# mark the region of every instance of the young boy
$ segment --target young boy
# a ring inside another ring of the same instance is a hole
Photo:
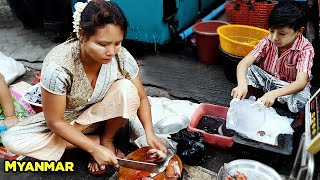
[[[308,21],[306,9],[302,5],[297,2],[279,2],[270,13],[268,20],[269,32],[269,36],[259,42],[249,54],[241,60],[237,67],[237,75],[238,85],[232,90],[231,95],[234,98],[244,99],[247,94],[249,85],[263,90],[265,94],[259,98],[266,107],[271,107],[277,99],[282,104],[287,103],[288,109],[293,113],[303,111],[304,107],[310,96],[310,81],[312,77],[311,72],[311,68],[313,63],[314,51],[312,44],[302,35]],[[253,64],[254,62],[259,63],[259,67]]]

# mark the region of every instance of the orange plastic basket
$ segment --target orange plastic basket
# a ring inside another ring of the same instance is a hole
[[[268,29],[268,25],[267,21],[270,13],[273,8],[277,3],[277,1],[272,1],[269,5],[266,1],[262,2],[255,2],[252,4],[247,4],[243,2],[234,1],[230,1],[225,3],[226,18],[228,23],[233,24],[240,24],[247,25]]]
[[[243,56],[241,57],[248,55],[250,52],[259,41],[264,38],[269,34],[269,31],[268,31],[264,29],[246,25],[237,25],[229,24],[231,25],[226,25],[220,26],[217,30],[218,35],[219,33],[219,37],[221,48],[226,52],[236,56]]]

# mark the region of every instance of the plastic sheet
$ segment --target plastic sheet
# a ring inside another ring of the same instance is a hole
[[[0,53],[0,65],[1,63],[0,69],[0,73],[2,73],[5,78],[6,83],[9,84],[10,84],[15,80],[26,72],[26,70],[24,66],[19,62],[10,57],[5,56],[1,51]]]
[[[268,108],[264,106],[260,100],[255,101],[251,99],[240,100],[238,99],[233,99],[230,103],[230,107],[227,114],[227,119],[226,128],[234,130],[241,135],[247,138],[261,142],[273,145],[278,145],[277,138],[278,134],[293,134],[293,130],[290,125],[293,120],[284,116],[280,116],[272,107]]]

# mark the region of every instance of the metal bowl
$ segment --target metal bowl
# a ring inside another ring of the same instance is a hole
[[[179,131],[184,128],[186,128],[189,122],[190,121],[188,117],[183,115],[175,115],[173,116],[169,116],[160,120],[154,125],[155,133],[160,134],[170,134],[175,133]]]
[[[238,159],[240,160],[235,160],[229,163],[225,163],[220,169],[218,173],[217,178],[216,180],[223,180],[227,177],[230,177],[235,175],[239,173],[244,173],[247,177],[248,180],[282,180],[282,178],[275,170],[268,166],[257,161],[245,159]]]

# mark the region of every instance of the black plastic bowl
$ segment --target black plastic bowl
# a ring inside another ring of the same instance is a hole
[[[222,59],[223,57],[224,73],[227,79],[231,82],[236,84],[237,83],[236,72],[237,66],[239,62],[244,58],[240,56],[236,56],[228,53],[223,50],[222,49],[220,45],[219,46],[219,54],[220,52]]]

